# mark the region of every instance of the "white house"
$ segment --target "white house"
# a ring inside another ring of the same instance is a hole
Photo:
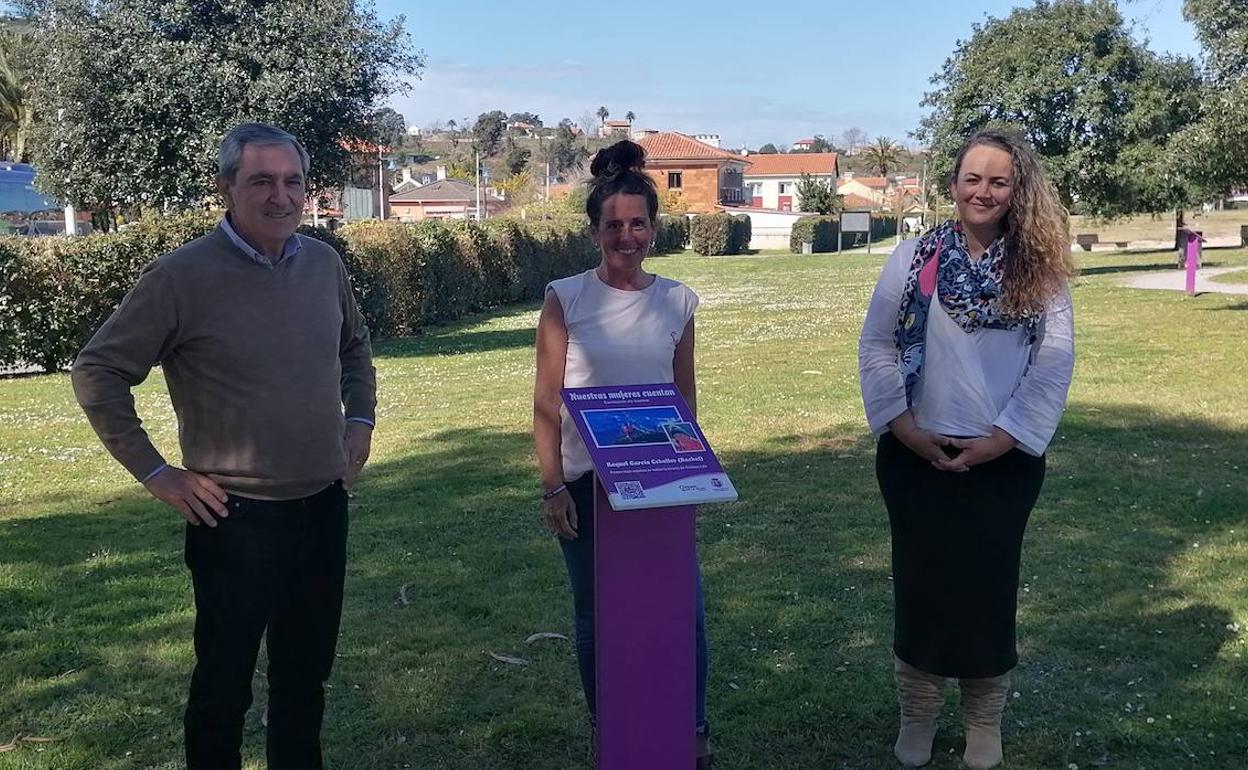
[[[753,154],[748,157],[752,164],[744,174],[748,200],[752,208],[791,212],[803,211],[796,190],[797,183],[804,173],[834,187],[839,172],[838,157],[836,153],[802,153],[798,154]]]

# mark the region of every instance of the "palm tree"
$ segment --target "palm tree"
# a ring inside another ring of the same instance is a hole
[[[604,106],[600,106],[596,112],[596,114],[599,118],[601,123],[605,124],[605,120],[609,117],[609,110]]]
[[[882,177],[887,177],[890,170],[894,170],[902,165],[902,147],[886,137],[881,136],[873,144],[866,147],[863,151],[870,167]]]
[[[0,32],[0,156],[23,162],[27,155],[27,142],[33,122],[33,109],[29,102],[21,66],[26,58],[28,40],[22,33],[6,30]]]
[[[636,117],[634,112],[630,110],[626,114],[625,118],[629,121],[630,125],[634,121]]]

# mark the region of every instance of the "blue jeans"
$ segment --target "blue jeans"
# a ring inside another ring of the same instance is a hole
[[[577,511],[578,525],[578,537],[572,540],[558,538],[568,572],[573,598],[573,616],[578,666],[591,721],[596,720],[596,691],[594,624],[595,591],[594,546],[594,474],[590,471],[567,485]],[[706,688],[708,669],[708,649],[705,631],[704,601],[700,571],[698,569],[696,587],[696,722],[698,732],[707,733],[706,702]]]

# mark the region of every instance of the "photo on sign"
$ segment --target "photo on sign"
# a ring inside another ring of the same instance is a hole
[[[657,445],[671,445],[672,441],[665,429],[668,423],[686,424],[676,408],[672,406],[587,410],[583,411],[582,416],[597,448],[612,448]]]
[[[705,452],[705,447],[699,437],[693,424],[688,422],[672,422],[663,426],[672,446],[676,452]]]

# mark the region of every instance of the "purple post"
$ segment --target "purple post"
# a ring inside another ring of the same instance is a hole
[[[696,575],[695,530],[696,506],[614,511],[600,484],[595,482],[596,639],[598,751],[598,770],[690,770],[695,760],[695,605]]]
[[[1196,296],[1196,269],[1198,264],[1201,259],[1201,237],[1190,230],[1187,231],[1187,296],[1192,297]]]
[[[1202,237],[1198,232],[1189,229],[1184,231],[1186,235],[1186,292],[1189,296],[1196,297],[1196,276],[1200,261]]]

